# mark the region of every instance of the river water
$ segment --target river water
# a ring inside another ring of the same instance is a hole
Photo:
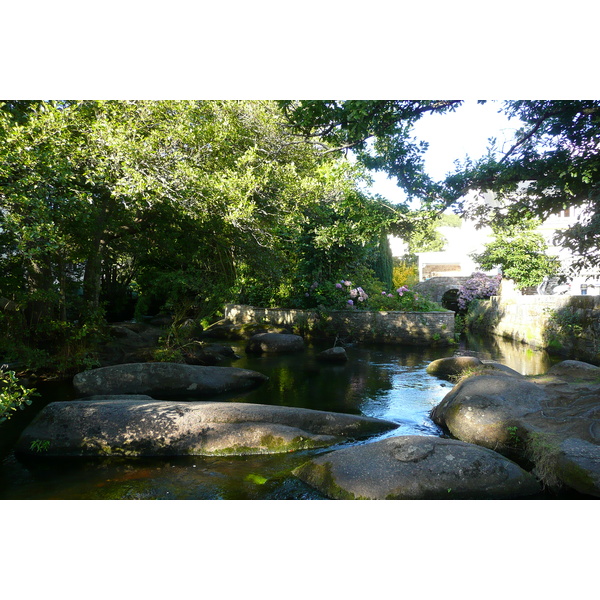
[[[314,358],[326,345],[310,345],[304,353],[273,356],[246,356],[242,343],[232,345],[240,358],[223,364],[260,371],[270,377],[269,381],[253,391],[224,399],[233,401],[292,406],[362,415],[390,420],[399,424],[399,428],[359,444],[394,435],[441,435],[441,430],[429,419],[429,413],[451,389],[452,383],[426,374],[426,367],[432,360],[457,354],[477,356],[483,360],[496,360],[526,375],[544,373],[556,360],[543,351],[497,338],[483,338],[468,334],[457,347],[440,349],[384,345],[357,345],[346,348],[349,360],[345,365],[323,365]],[[209,457],[78,459],[18,458],[10,451],[19,434],[43,406],[53,401],[74,399],[74,392],[69,382],[38,387],[43,396],[0,427],[0,499],[97,499],[260,499],[324,499],[320,494],[290,475],[291,470],[315,455],[333,450],[330,448],[285,454],[236,457]]]

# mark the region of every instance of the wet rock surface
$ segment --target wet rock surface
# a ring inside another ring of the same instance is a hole
[[[174,363],[131,363],[100,368],[82,372],[74,376],[73,383],[78,396],[88,396],[102,394],[145,394],[155,397],[204,397],[236,391],[249,390],[268,380],[266,376],[255,371],[231,367],[189,365]]]
[[[334,499],[498,499],[528,496],[538,493],[541,488],[535,477],[502,455],[483,447],[454,440],[425,436],[397,436],[374,442],[333,451],[322,455],[293,470],[294,475],[321,492]]]
[[[433,421],[458,439],[493,449],[523,464],[529,463],[531,470],[549,487],[567,486],[585,494],[600,496],[599,482],[600,474],[600,368],[577,361],[564,361],[552,367],[546,374],[530,377],[515,377],[505,373],[491,374],[486,370],[467,378],[453,388],[431,414]]]
[[[37,439],[45,442],[44,456],[53,457],[84,456],[146,456],[270,454],[304,449],[325,447],[351,439],[359,439],[396,428],[397,424],[388,421],[358,416],[299,408],[231,402],[184,402],[104,397],[106,399],[57,402],[47,405],[23,432],[15,448],[17,453],[27,455],[39,454],[33,445]]]

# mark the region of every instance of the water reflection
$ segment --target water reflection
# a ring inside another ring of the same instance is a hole
[[[564,359],[560,357],[551,356],[545,350],[537,348],[508,339],[496,336],[484,336],[471,333],[465,333],[461,342],[457,354],[466,354],[476,356],[482,360],[494,360],[506,365],[524,375],[536,375],[545,373],[552,365]]]
[[[349,361],[342,365],[326,365],[318,362],[315,355],[327,346],[309,346],[304,353],[285,355],[246,356],[243,345],[233,347],[241,358],[224,364],[258,371],[268,375],[269,381],[253,391],[221,398],[230,401],[282,405],[356,414],[385,419],[398,423],[399,427],[377,438],[399,435],[440,435],[440,430],[429,418],[429,411],[441,401],[451,388],[451,383],[426,374],[426,367],[432,360],[457,354],[475,355],[484,360],[496,360],[524,374],[544,373],[555,360],[543,352],[499,338],[484,338],[469,334],[458,347],[441,349],[394,346],[358,345],[346,348]],[[290,475],[290,471],[310,457],[332,448],[281,455],[236,457],[181,457],[165,459],[19,460],[8,450],[21,431],[44,405],[54,400],[71,400],[74,396],[71,385],[54,385],[41,389],[44,397],[0,427],[0,436],[6,451],[0,466],[0,499],[321,499],[320,495]]]

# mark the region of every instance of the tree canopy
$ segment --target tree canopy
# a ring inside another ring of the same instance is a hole
[[[599,266],[600,259],[600,100],[577,101],[508,101],[503,104],[507,115],[519,117],[523,124],[509,150],[502,155],[492,146],[486,156],[470,161],[445,181],[445,197],[451,203],[456,203],[458,209],[489,223],[501,219],[510,224],[529,218],[545,219],[566,209],[580,207],[583,216],[579,223],[558,234],[558,242],[573,252],[577,259],[575,265],[580,268]],[[469,190],[479,192],[494,192],[495,206],[479,203],[468,207],[460,200]]]
[[[451,100],[423,101],[336,101],[287,101],[283,106],[291,121],[306,137],[329,139],[337,150],[352,149],[358,160],[371,169],[382,170],[395,177],[410,199],[420,199],[424,221],[450,207],[465,217],[478,219],[484,225],[501,219],[510,225],[523,219],[536,218],[544,220],[551,215],[572,207],[580,207],[584,216],[575,226],[559,233],[559,242],[577,256],[576,267],[581,268],[600,265],[600,100],[525,100],[505,101],[501,109],[509,116],[519,118],[522,124],[511,147],[504,153],[493,141],[483,157],[470,157],[443,181],[433,181],[426,171],[422,157],[428,143],[413,136],[413,125],[426,114],[451,112],[461,105],[461,101]],[[487,192],[494,192],[493,204],[483,195]],[[466,197],[479,197],[479,202],[465,202]]]
[[[227,301],[302,304],[307,286],[316,280],[338,277],[356,267],[375,268],[390,249],[381,244],[382,235],[391,230],[411,227],[408,211],[365,193],[359,184],[364,180],[364,169],[299,139],[288,130],[280,107],[269,101],[67,101],[33,102],[11,101],[0,105],[0,260],[5,276],[0,283],[0,296],[14,303],[19,310],[0,313],[0,325],[15,346],[27,341],[51,355],[57,342],[95,331],[103,317],[124,318],[124,302],[135,303],[138,316],[165,308],[208,318]]]

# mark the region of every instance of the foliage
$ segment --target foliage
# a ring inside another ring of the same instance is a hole
[[[12,415],[11,411],[21,410],[32,403],[32,398],[39,395],[34,389],[27,388],[20,383],[14,371],[6,371],[0,370],[0,423],[9,419]]]
[[[310,290],[305,294],[317,307],[327,310],[346,310],[403,311],[412,311],[423,312],[442,309],[439,305],[430,301],[421,294],[414,292],[403,286],[393,291],[387,291],[382,283],[366,274],[361,280],[362,287],[353,282],[360,279],[352,280],[343,278],[335,282],[313,283]]]
[[[558,488],[562,486],[562,482],[557,475],[557,464],[561,454],[560,443],[560,438],[556,435],[548,433],[534,432],[528,434],[526,441],[526,452],[527,458],[533,462],[534,466],[533,472],[543,484],[545,486],[551,488]]]
[[[557,241],[572,251],[577,258],[576,265],[579,269],[600,264],[600,155],[598,141],[600,134],[600,100],[567,101],[530,100],[504,102],[504,110],[508,116],[520,119],[522,126],[516,134],[516,142],[503,154],[492,144],[485,156],[475,161],[469,160],[446,180],[444,195],[448,203],[454,203],[465,215],[479,219],[483,223],[498,223],[502,221],[511,225],[534,217],[543,220],[563,210],[579,207],[582,211],[582,220],[557,234]],[[491,192],[495,194],[493,206],[486,202],[481,192]],[[469,191],[477,192],[480,201],[465,202]]]
[[[442,114],[453,111],[463,102],[455,100],[445,101],[409,100],[351,100],[339,101],[333,100],[307,101],[280,101],[290,123],[304,137],[318,143],[324,141],[331,145],[323,150],[329,152],[333,150],[345,152],[351,149],[360,162],[370,169],[387,172],[391,177],[395,177],[408,194],[409,200],[427,198],[436,192],[436,185],[424,171],[423,154],[428,147],[427,143],[416,141],[412,136],[412,126],[425,114]]]
[[[458,304],[460,309],[464,310],[468,308],[468,304],[473,300],[478,299],[485,299],[489,298],[497,293],[502,279],[502,275],[494,276],[488,276],[481,272],[475,272],[459,289]]]
[[[48,451],[50,447],[51,442],[48,440],[44,440],[36,439],[31,442],[30,446],[30,450],[34,450],[39,453]]]
[[[414,286],[419,281],[418,272],[418,266],[416,261],[410,256],[406,256],[402,258],[394,258],[393,267],[392,288],[396,289],[403,286],[410,287]]]
[[[166,309],[209,321],[225,302],[242,301],[268,305],[287,301],[314,281],[336,280],[342,270],[374,267],[383,279],[391,278],[388,247],[382,242],[388,231],[411,229],[409,210],[363,192],[364,168],[328,151],[326,139],[318,145],[300,140],[289,128],[277,103],[266,101],[8,101],[0,105],[0,265],[3,271],[0,294],[20,306],[19,313],[1,321],[1,333],[11,338],[10,319],[23,339],[13,339],[0,353],[39,351],[47,357],[62,355],[67,360],[93,360],[91,349],[104,318],[119,319],[141,317]]]
[[[552,276],[557,273],[560,267],[560,263],[557,258],[546,254],[547,246],[542,235],[535,233],[533,229],[537,223],[536,221],[526,221],[517,225],[501,229],[496,226],[494,239],[489,243],[485,245],[483,252],[470,255],[483,270],[491,270],[497,267],[501,267],[503,276],[514,281],[516,286],[520,289],[530,286],[539,285],[545,277]]]

